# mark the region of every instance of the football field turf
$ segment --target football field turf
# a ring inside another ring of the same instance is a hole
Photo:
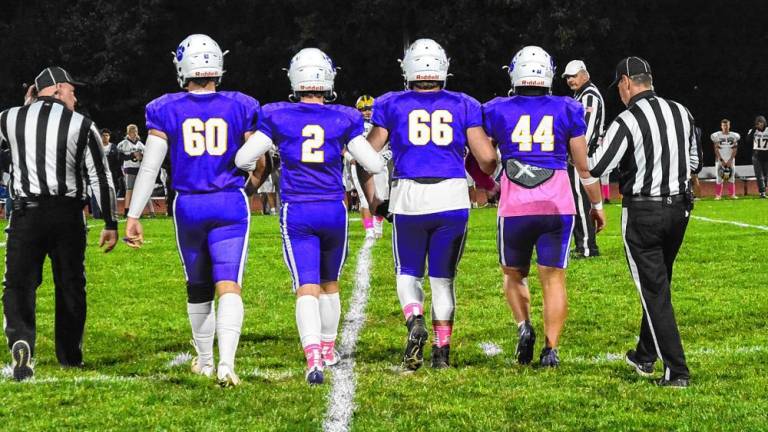
[[[518,366],[513,359],[516,335],[502,292],[495,245],[495,209],[472,210],[467,244],[458,276],[456,326],[452,343],[452,369],[435,371],[426,366],[411,376],[400,374],[396,368],[402,353],[405,329],[394,286],[391,244],[387,234],[373,246],[368,304],[355,355],[356,390],[351,430],[692,430],[768,430],[768,205],[768,200],[744,199],[737,201],[699,201],[692,220],[676,264],[672,290],[675,309],[692,376],[692,387],[680,390],[659,388],[638,376],[624,363],[623,353],[634,346],[641,316],[638,294],[628,272],[621,240],[620,205],[607,205],[608,229],[597,237],[603,257],[572,262],[568,272],[570,313],[560,345],[561,368],[554,370]],[[213,380],[191,375],[184,353],[191,351],[183,273],[178,258],[171,219],[163,218],[144,220],[147,244],[137,252],[122,244],[108,255],[94,247],[103,222],[91,220],[87,255],[88,317],[84,346],[86,366],[83,370],[63,370],[56,363],[53,348],[53,287],[48,264],[38,294],[38,331],[36,379],[21,383],[0,379],[0,430],[322,430],[334,376],[323,386],[311,388],[304,383],[304,360],[296,329],[289,275],[283,264],[277,217],[255,216],[252,221],[248,266],[244,283],[245,319],[236,368],[244,384],[234,389],[218,388]],[[361,222],[350,221],[350,255],[342,279],[343,312],[348,309],[356,278],[357,253],[363,243]],[[530,280],[534,326],[541,336],[541,289],[534,272]]]

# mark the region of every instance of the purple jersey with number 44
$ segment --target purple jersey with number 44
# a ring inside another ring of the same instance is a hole
[[[395,179],[431,178],[465,178],[464,158],[467,141],[466,130],[472,127],[482,127],[482,112],[480,103],[464,93],[443,90],[431,92],[402,91],[387,93],[374,101],[372,123],[388,130],[393,158]]]
[[[235,155],[244,142],[244,133],[255,132],[260,116],[260,105],[256,100],[239,92],[223,91],[209,93],[192,93],[184,92],[167,94],[149,103],[146,108],[146,124],[148,129],[155,129],[167,134],[173,186],[178,193],[208,193],[243,188],[247,174],[235,167],[234,161]]]
[[[545,95],[547,96],[524,96],[498,97],[483,105],[484,127],[489,136],[498,143],[503,163],[513,158],[527,164],[543,168],[563,170],[567,167],[569,139],[584,135],[586,131],[583,106],[577,101],[569,97]]]
[[[346,190],[343,181],[343,150],[351,139],[363,134],[364,127],[362,115],[355,109],[339,105],[325,105],[310,103],[299,103],[280,102],[264,105],[263,110],[263,117],[258,129],[273,140],[278,149],[281,161],[280,193],[283,202],[340,201],[344,199]]]

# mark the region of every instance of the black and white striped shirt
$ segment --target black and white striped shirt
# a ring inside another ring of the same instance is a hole
[[[620,188],[623,196],[643,196],[664,197],[686,193],[691,172],[697,170],[700,163],[694,133],[694,120],[688,110],[681,104],[658,97],[651,89],[634,96],[629,102],[627,109],[618,116],[609,126],[601,146],[596,151],[590,160],[592,168],[590,172],[593,177],[598,177],[620,166]]]
[[[0,140],[8,143],[11,154],[11,185],[9,189],[14,199],[37,199],[51,196],[68,197],[84,201],[86,197],[86,176],[92,188],[94,196],[103,213],[107,228],[117,228],[117,211],[114,187],[106,158],[102,149],[100,133],[92,121],[79,113],[70,110],[58,100],[48,97],[42,97],[30,105],[11,108],[0,113]]]
[[[605,118],[604,107],[604,103],[603,98],[598,88],[589,80],[585,85],[574,94],[574,99],[578,100],[584,107],[585,111],[585,122],[587,126],[587,130],[585,136],[589,150],[593,149],[597,147],[599,137],[603,135]]]

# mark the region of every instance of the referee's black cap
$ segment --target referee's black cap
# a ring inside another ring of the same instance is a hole
[[[74,80],[68,72],[62,68],[57,66],[53,66],[45,68],[35,79],[35,85],[38,91],[50,86],[52,86],[61,83],[68,83],[74,86],[82,86],[86,84]]]
[[[636,56],[631,56],[621,60],[616,67],[615,78],[609,87],[613,87],[617,85],[623,75],[630,77],[641,74],[646,74],[651,75],[651,68],[649,63],[645,60]]]

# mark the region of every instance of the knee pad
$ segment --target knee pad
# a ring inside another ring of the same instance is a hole
[[[213,284],[205,283],[197,283],[195,284],[187,283],[187,289],[188,303],[203,303],[213,301],[215,296],[215,287]]]
[[[432,319],[438,321],[454,321],[455,302],[454,278],[440,278],[430,277],[430,283],[432,295]]]

